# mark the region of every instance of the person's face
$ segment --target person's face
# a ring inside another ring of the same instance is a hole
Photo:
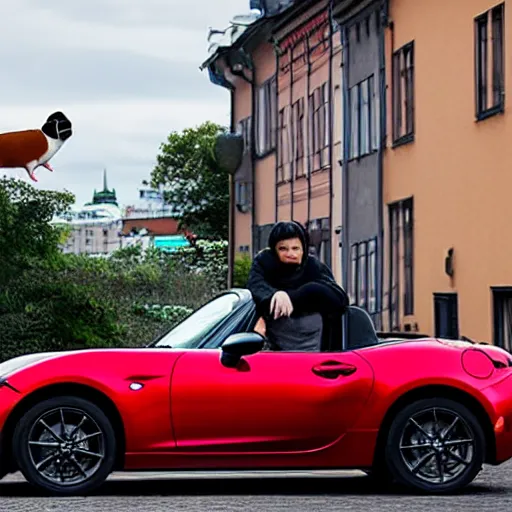
[[[276,248],[277,253],[280,261],[284,263],[299,264],[301,263],[303,255],[303,247],[300,238],[293,238],[291,239],[283,240],[277,243]]]

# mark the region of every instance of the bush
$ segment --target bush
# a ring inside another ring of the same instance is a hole
[[[238,256],[235,258],[233,276],[233,284],[235,287],[246,288],[252,263],[251,257],[247,254],[243,254]]]
[[[83,255],[61,255],[48,261],[42,261],[26,270],[16,279],[11,280],[0,292],[0,330],[2,337],[0,348],[0,361],[30,352],[102,347],[142,347],[173,326],[226,287],[227,249],[224,242],[212,243],[198,242],[197,247],[182,249],[173,253],[164,253],[158,250],[151,250],[145,253],[138,248],[129,248],[118,251],[109,258],[93,258]]]

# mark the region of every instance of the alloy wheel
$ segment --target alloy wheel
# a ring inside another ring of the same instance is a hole
[[[86,412],[78,408],[66,407],[60,407],[46,411],[37,418],[30,429],[28,437],[28,451],[33,465],[37,472],[45,479],[60,486],[73,486],[83,483],[95,475],[100,468],[105,457],[105,444],[104,433],[95,420]]]
[[[401,458],[412,475],[430,484],[447,484],[459,477],[472,464],[475,454],[475,440],[472,430],[462,416],[455,411],[443,408],[432,407],[416,413],[410,416],[402,433],[399,447]]]

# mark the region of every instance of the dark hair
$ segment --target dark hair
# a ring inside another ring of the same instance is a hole
[[[300,238],[303,248],[304,254],[308,254],[309,239],[306,231],[302,225],[295,221],[282,221],[275,224],[270,233],[268,241],[268,246],[273,252],[280,241],[296,238]]]

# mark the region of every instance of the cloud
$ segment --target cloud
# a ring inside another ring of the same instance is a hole
[[[2,78],[1,83],[2,97],[12,104],[38,104],[46,102],[74,102],[116,100],[122,98],[153,98],[176,99],[181,98],[186,101],[211,95],[212,101],[220,101],[223,95],[221,90],[212,86],[205,73],[201,73],[197,66],[180,62],[175,63],[156,57],[143,56],[119,50],[104,50],[64,49],[56,56],[42,48],[18,51],[17,59],[10,58],[10,48],[0,48],[0,59],[2,63]],[[35,76],[35,80],[26,78]]]
[[[129,204],[137,195],[137,190],[143,179],[148,179],[155,164],[161,143],[165,141],[171,131],[198,125],[206,119],[225,125],[229,124],[229,111],[226,107],[228,102],[210,103],[207,98],[200,101],[187,101],[174,100],[162,101],[150,100],[125,102],[121,101],[90,104],[66,104],[58,105],[73,122],[74,134],[51,161],[56,172],[52,173],[40,168],[36,173],[39,180],[36,188],[63,190],[67,189],[75,193],[79,204],[90,199],[94,187],[100,187],[103,169],[107,168],[110,186],[116,187],[120,203]],[[52,111],[57,110],[56,103],[43,106],[31,107],[6,106],[2,108],[4,120],[2,132],[39,126]],[[23,170],[6,170],[6,174],[25,178],[26,174]]]
[[[249,0],[224,0],[212,2],[200,1],[185,2],[181,0],[146,0],[142,1],[118,0],[89,0],[85,2],[62,0],[45,0],[44,5],[38,0],[29,0],[24,3],[34,8],[42,8],[70,21],[95,22],[100,21],[105,24],[131,27],[156,26],[165,26],[166,28],[176,26],[199,30],[212,25],[224,26],[233,14],[245,12],[249,10]]]
[[[60,0],[18,0],[3,3],[0,19],[0,35],[7,44],[0,46],[2,77],[0,84],[0,132],[40,127],[50,112],[62,109],[73,122],[74,134],[52,161],[55,173],[38,169],[39,188],[73,191],[77,197],[77,205],[90,200],[94,189],[101,187],[103,167],[108,169],[110,187],[115,187],[121,204],[128,204],[138,197],[137,189],[143,179],[148,179],[161,144],[171,131],[197,125],[208,119],[228,126],[230,102],[227,91],[210,83],[206,72],[200,73],[199,66],[207,57],[207,27],[225,28],[233,14],[247,12],[250,0],[180,0],[92,0],[82,1]],[[6,174],[28,179],[24,170],[0,170]]]

